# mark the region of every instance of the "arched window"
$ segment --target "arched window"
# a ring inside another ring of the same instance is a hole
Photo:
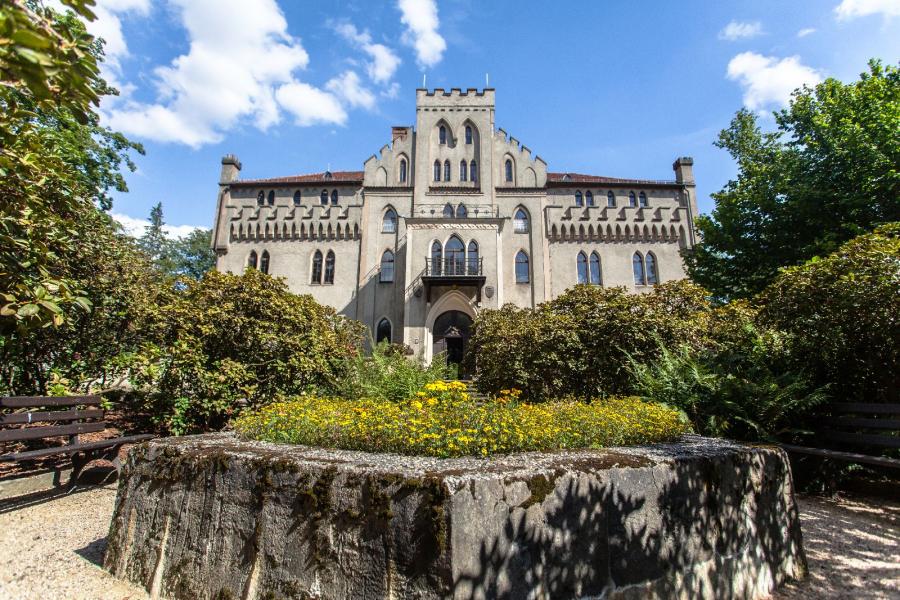
[[[394,255],[390,250],[386,250],[382,256],[380,266],[380,282],[394,282]]]
[[[300,190],[296,190],[293,196],[293,202],[294,206],[300,206],[302,201],[302,197],[301,192]]]
[[[513,165],[511,160],[507,159],[505,162],[505,182],[513,182]]]
[[[461,160],[459,165],[460,181],[467,181],[467,171],[468,173],[467,163],[465,160]]]
[[[473,159],[470,163],[469,176],[470,174],[470,181],[474,182],[478,182],[477,162]]]
[[[616,199],[615,195],[613,191],[609,191],[607,194],[607,206],[610,207],[615,207],[616,205]]]
[[[312,268],[311,283],[314,284],[318,284],[322,282],[323,259],[322,251],[316,250],[313,256]]]
[[[270,206],[274,205],[275,201],[275,194],[274,190],[270,190],[268,194],[268,205]]]
[[[640,285],[638,286],[646,285],[646,281],[643,258],[639,252],[636,252],[633,256],[633,272],[635,285]]]
[[[600,257],[596,252],[593,252],[590,257],[590,272],[589,270],[590,278],[590,283],[594,285],[602,285],[602,277]]]
[[[335,255],[333,251],[329,250],[325,259],[324,282],[326,284],[334,284],[335,266]]]
[[[436,159],[433,166],[434,168],[434,174],[433,172],[434,180],[435,182],[439,182],[441,179],[441,169],[440,162]]]
[[[515,271],[516,283],[529,283],[530,279],[529,256],[523,251],[519,251],[515,258]]]
[[[579,207],[583,206],[583,199],[582,194],[580,191],[576,191],[574,198],[575,200],[575,206]]]
[[[451,204],[447,203],[443,209],[442,216],[445,218],[453,218],[455,213],[453,208]]]
[[[527,233],[529,230],[529,221],[528,216],[524,209],[520,208],[516,212],[514,218],[514,231],[517,233]]]
[[[399,175],[399,179],[401,183],[407,183],[407,162],[405,159],[401,159],[400,162]]]
[[[324,206],[328,205],[328,191],[323,189],[320,195],[320,204]]]
[[[585,199],[586,203],[587,206],[592,207],[595,205],[594,202],[594,197],[592,191],[587,191],[585,195]]]
[[[338,204],[339,194],[338,196],[338,191],[336,189],[332,191],[331,196],[331,203],[332,205],[336,205]]]
[[[629,195],[629,206],[631,207],[635,207],[636,205],[636,198],[634,192],[630,192]]]
[[[445,160],[444,165],[444,181],[450,181],[451,179],[451,171],[450,162],[449,160]]]
[[[447,143],[447,131],[445,126],[441,125],[439,129],[439,143],[443,145]]]
[[[263,206],[265,202],[265,195],[264,191],[260,191],[258,194],[257,199],[257,205],[259,206]]]
[[[479,275],[479,261],[479,248],[477,243],[475,240],[471,240],[468,245],[467,257],[468,271],[468,275]]]
[[[473,136],[472,127],[470,126],[466,126],[465,131],[465,143],[468,144],[472,144],[473,142]]]
[[[589,280],[588,279],[588,269],[587,258],[584,252],[579,252],[577,256],[577,282],[580,284],[587,284]]]
[[[446,272],[450,275],[461,275],[465,274],[465,248],[462,241],[454,235],[447,242],[444,249]]]
[[[639,206],[643,208],[644,207],[648,207],[648,202],[646,194],[642,191],[639,195]]]
[[[393,208],[389,208],[385,213],[383,218],[383,222],[382,233],[396,233],[397,227],[397,221],[398,219],[397,214]]]
[[[464,204],[460,203],[457,207],[456,212],[456,217],[459,218],[466,218],[467,216],[467,210]]]
[[[647,283],[649,285],[656,285],[659,281],[657,262],[655,255],[649,251],[645,258]]]
[[[386,341],[388,343],[392,343],[392,329],[390,321],[384,318],[379,321],[376,330],[376,344]]]
[[[269,252],[264,250],[261,255],[260,262],[260,272],[268,274],[269,270],[270,257]]]
[[[443,250],[441,245],[438,241],[434,241],[431,248],[431,256],[432,266],[431,270],[433,275],[441,275],[443,270],[442,267]]]
[[[247,267],[250,268],[256,269],[258,265],[258,256],[255,250],[250,252],[247,263]]]

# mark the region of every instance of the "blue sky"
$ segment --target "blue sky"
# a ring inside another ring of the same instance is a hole
[[[900,55],[900,0],[767,0],[719,2],[606,1],[554,2],[446,0],[334,1],[260,0],[97,0],[100,19],[89,27],[108,41],[105,73],[123,92],[121,97],[102,105],[103,122],[145,144],[147,155],[137,158],[138,172],[127,176],[130,193],[117,195],[113,213],[138,231],[153,204],[162,201],[167,222],[174,226],[211,226],[221,155],[231,152],[241,157],[245,179],[331,170],[360,170],[364,160],[388,141],[391,125],[414,124],[414,92],[427,74],[427,87],[484,87],[486,72],[497,91],[496,123],[542,156],[551,170],[670,180],[672,159],[680,155],[694,156],[701,212],[712,210],[710,195],[735,174],[728,154],[711,146],[717,134],[742,105],[764,114],[782,105],[793,87],[831,77],[854,80],[871,56],[895,63]]]

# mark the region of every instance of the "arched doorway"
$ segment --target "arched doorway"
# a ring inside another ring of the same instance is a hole
[[[460,378],[464,378],[468,375],[463,370],[463,361],[471,332],[472,319],[466,313],[456,310],[450,310],[439,315],[435,320],[432,328],[433,348],[433,357],[437,357],[441,353],[446,353],[447,364],[457,364]]]

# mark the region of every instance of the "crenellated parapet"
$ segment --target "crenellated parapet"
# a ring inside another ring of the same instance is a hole
[[[412,187],[414,183],[414,167],[415,133],[412,127],[392,127],[392,142],[383,146],[376,155],[372,155],[364,164],[364,175],[363,184],[367,187]]]
[[[547,178],[547,163],[537,155],[533,155],[532,151],[518,140],[499,127],[494,134],[493,145],[495,172],[495,181],[498,188],[508,187],[515,188],[541,188],[545,186]],[[512,167],[508,170],[507,161]]]

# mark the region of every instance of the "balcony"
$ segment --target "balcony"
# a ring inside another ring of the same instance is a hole
[[[486,280],[483,270],[483,257],[469,258],[458,257],[438,259],[430,258],[425,259],[426,265],[421,277],[426,292],[426,302],[431,302],[431,289],[435,286],[471,286],[476,288],[477,301],[481,303],[481,290]]]

